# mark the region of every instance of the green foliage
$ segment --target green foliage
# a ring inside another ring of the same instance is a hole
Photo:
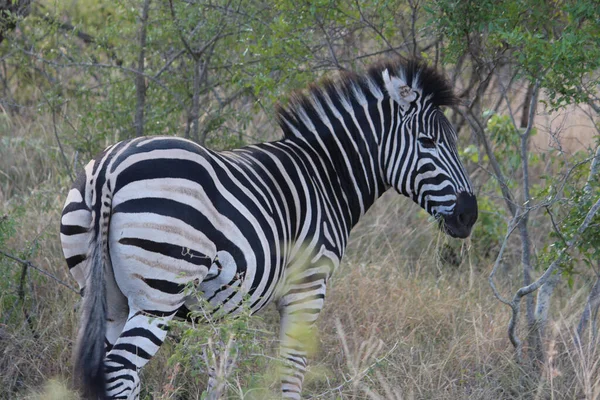
[[[600,9],[596,0],[576,0],[553,2],[542,0],[463,1],[459,0],[435,0],[430,10],[434,24],[448,40],[447,55],[452,60],[456,60],[465,53],[470,53],[483,62],[500,60],[514,64],[522,76],[530,80],[540,79],[543,87],[547,89],[550,105],[556,107],[586,101],[588,97],[587,91],[593,91],[600,81],[598,75],[593,73],[600,67]]]
[[[515,128],[509,116],[505,115],[493,114],[488,120],[486,128],[486,133],[494,145],[494,151],[496,158],[502,162],[502,167],[512,176],[514,172],[518,170],[521,164],[520,145],[521,140],[519,132]]]
[[[16,232],[16,221],[11,216],[10,219],[8,214],[3,214],[5,215],[0,216],[0,248],[4,248],[7,242]]]
[[[0,254],[0,316],[0,324],[16,323],[20,317],[14,312],[15,308],[22,306],[25,299],[25,293],[22,287],[25,283],[23,275],[23,266],[15,261]],[[0,216],[0,249],[5,250],[9,248],[8,244],[17,232],[16,230],[25,212],[25,207],[15,207],[10,213]],[[37,250],[37,240],[30,243],[25,243],[19,252],[14,255],[22,259],[32,256]]]
[[[189,285],[186,291],[197,299],[197,305],[188,317],[195,321],[192,325],[183,321],[172,321],[171,326],[180,333],[180,337],[169,360],[170,365],[177,365],[191,378],[206,381],[208,374],[208,368],[215,368],[220,363],[234,362],[234,368],[230,375],[220,377],[217,371],[217,378],[225,381],[227,387],[235,387],[240,384],[249,391],[260,391],[264,397],[268,394],[260,390],[270,378],[266,375],[268,366],[267,358],[261,355],[265,349],[265,340],[263,336],[274,334],[258,328],[261,323],[260,317],[252,316],[247,302],[243,302],[240,310],[233,316],[220,309],[215,310],[195,289],[193,285]],[[202,398],[206,396],[204,391]]]
[[[540,263],[547,266],[556,259],[559,253],[565,250],[567,246],[567,242],[572,240],[593,204],[600,198],[600,182],[598,176],[594,176],[588,183],[589,163],[585,161],[580,153],[578,162],[572,167],[568,177],[548,177],[549,188],[542,193],[551,204],[547,211],[552,214],[557,227],[550,233],[551,243],[546,246],[540,257]],[[577,244],[564,258],[560,265],[562,274],[567,277],[568,284],[573,285],[574,275],[578,273],[577,266],[580,261],[587,267],[597,271],[600,257],[600,232],[597,228],[600,224],[600,216],[596,215],[588,229],[582,234],[581,239]]]
[[[493,251],[497,251],[506,231],[506,225],[498,208],[498,205],[493,201],[491,196],[481,195],[478,198],[478,220],[473,229],[472,235],[474,239],[473,244],[474,248],[473,253],[481,260],[495,257]]]

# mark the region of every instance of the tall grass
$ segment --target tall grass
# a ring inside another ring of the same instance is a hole
[[[472,237],[472,242],[460,243],[443,236],[432,222],[409,201],[391,193],[384,196],[355,229],[347,255],[329,285],[325,308],[319,320],[318,348],[311,357],[305,388],[305,397],[319,399],[600,399],[600,346],[596,339],[587,336],[579,348],[572,342],[573,330],[584,294],[560,287],[549,328],[548,358],[541,367],[541,378],[530,374],[527,367],[516,363],[506,332],[509,313],[493,296],[486,282],[492,261],[479,254],[471,254],[478,237]],[[70,357],[77,318],[78,295],[33,270],[28,270],[21,285],[22,265],[0,257],[0,399],[77,398],[68,388],[71,366]],[[60,210],[70,183],[47,115],[34,119],[4,119],[0,144],[0,217],[6,214],[14,224],[14,231],[2,246],[72,285],[59,247],[58,228]],[[258,319],[252,319],[247,328],[253,330],[252,345],[227,380],[229,398],[263,399],[276,393],[278,386],[273,359],[277,354],[277,313],[270,308]],[[143,372],[143,398],[169,399],[200,398],[208,376],[173,357],[185,328],[174,327],[171,337]],[[447,248],[457,257],[444,256]],[[66,154],[70,163],[74,154]]]

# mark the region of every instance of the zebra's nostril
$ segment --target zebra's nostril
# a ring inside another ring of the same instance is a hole
[[[455,211],[455,215],[456,221],[459,226],[466,227],[471,227],[475,222],[477,220],[478,212],[476,199],[474,195],[464,192],[463,192],[458,195],[457,202],[457,206]]]

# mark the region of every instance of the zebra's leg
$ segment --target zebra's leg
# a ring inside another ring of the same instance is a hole
[[[283,362],[281,381],[282,395],[284,399],[300,399],[304,377],[306,371],[308,350],[316,344],[311,342],[316,337],[312,332],[315,328],[315,323],[323,306],[326,288],[324,279],[317,282],[305,283],[297,287],[291,286],[287,293],[279,300],[278,305],[280,316],[280,357]]]
[[[122,332],[128,319],[129,311],[129,307],[127,298],[121,291],[116,283],[112,269],[112,267],[106,271],[105,278],[106,297],[107,307],[107,318],[105,340],[105,351],[106,353],[110,352],[116,341]]]
[[[105,348],[106,353],[110,352],[123,330],[128,318],[128,308],[115,310],[111,313],[109,305],[109,310],[107,318],[107,327],[105,343]]]
[[[138,372],[154,355],[159,349],[167,334],[167,324],[175,314],[176,310],[171,313],[149,314],[143,312],[132,307],[126,322],[121,333],[106,357],[105,364],[105,371],[108,399],[137,399],[140,391],[140,382]]]

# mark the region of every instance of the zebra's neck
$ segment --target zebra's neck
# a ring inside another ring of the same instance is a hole
[[[372,97],[368,103],[361,105],[356,102],[343,105],[338,99],[324,104],[313,102],[313,112],[298,111],[296,123],[290,128],[294,135],[287,135],[286,141],[295,145],[305,153],[318,168],[323,170],[327,185],[332,185],[329,189],[334,192],[349,231],[387,188],[382,179],[381,166],[379,156],[379,143],[381,139],[381,128],[385,125],[382,113],[381,100]]]

